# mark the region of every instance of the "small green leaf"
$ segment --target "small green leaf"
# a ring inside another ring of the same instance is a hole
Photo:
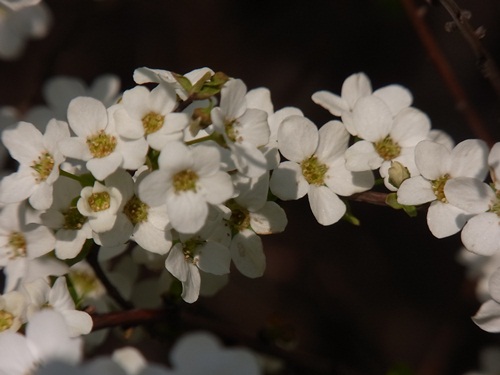
[[[415,206],[409,205],[401,205],[397,200],[397,193],[389,193],[386,198],[386,204],[391,207],[398,210],[402,209],[411,217],[416,217],[417,215],[417,209]]]
[[[174,77],[184,90],[188,92],[191,92],[192,88],[192,85],[190,81],[185,77],[184,76],[177,73],[172,73]]]

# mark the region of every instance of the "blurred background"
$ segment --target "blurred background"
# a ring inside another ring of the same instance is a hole
[[[364,71],[370,78],[375,89],[395,82],[405,86],[414,94],[414,106],[429,114],[434,128],[444,129],[458,142],[474,136],[427,54],[399,0],[317,0],[313,1],[257,0],[250,1],[214,0],[171,1],[167,0],[44,0],[53,17],[50,33],[43,39],[29,42],[21,59],[0,63],[0,105],[11,105],[22,111],[42,102],[42,85],[50,77],[61,75],[80,77],[88,83],[101,74],[112,73],[120,76],[123,90],[133,87],[133,69],[144,66],[184,73],[203,65],[244,80],[249,89],[264,86],[270,88],[275,109],[296,105],[319,126],[331,119],[331,115],[310,100],[312,93],[323,89],[339,93],[344,79],[353,73]],[[264,277],[252,281],[232,271],[230,283],[213,298],[201,298],[194,308],[205,312],[210,319],[245,335],[255,336],[266,327],[279,326],[300,354],[296,356],[332,374],[461,374],[478,366],[478,353],[485,345],[499,343],[498,335],[483,332],[470,319],[480,305],[474,294],[474,283],[466,278],[464,268],[455,261],[461,244],[459,236],[438,240],[428,232],[424,212],[413,218],[389,208],[354,202],[351,209],[361,222],[359,228],[344,222],[325,228],[315,222],[306,200],[282,203],[290,219],[286,233],[263,238],[268,264]],[[447,32],[444,25],[452,19],[442,7],[414,0],[475,108],[495,139],[500,139],[499,102],[488,82],[482,77],[473,54],[459,32]],[[496,59],[500,61],[500,3],[496,0],[460,0],[459,5],[472,13],[471,24],[486,28],[483,44]],[[163,350],[159,346],[144,354],[154,360],[162,360]]]

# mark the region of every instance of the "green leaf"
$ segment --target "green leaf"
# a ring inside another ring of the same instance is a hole
[[[410,205],[401,205],[397,200],[397,193],[391,193],[389,194],[388,194],[385,201],[387,205],[395,209],[399,210],[403,210],[411,217],[416,217],[418,212],[416,206]]]

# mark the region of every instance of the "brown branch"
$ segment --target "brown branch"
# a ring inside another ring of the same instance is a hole
[[[455,24],[473,51],[480,69],[484,77],[488,79],[496,93],[496,95],[500,101],[500,74],[496,63],[490,54],[485,48],[481,42],[480,37],[475,29],[471,25],[468,19],[469,19],[470,15],[459,7],[454,0],[440,0],[441,5],[446,9],[451,16]]]
[[[367,191],[367,192],[360,193],[352,195],[353,196],[348,197],[348,199],[355,201],[363,202],[382,206],[387,206],[386,201],[387,193],[371,191]]]
[[[465,117],[470,128],[477,138],[482,139],[491,146],[496,142],[490,134],[476,110],[475,110],[453,71],[452,67],[441,50],[436,41],[428,26],[424,21],[421,10],[415,5],[414,0],[401,0],[406,12],[412,23],[427,53],[443,80],[450,93],[456,102],[457,108]]]

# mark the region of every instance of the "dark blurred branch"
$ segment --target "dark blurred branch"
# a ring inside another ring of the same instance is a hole
[[[116,326],[128,327],[155,322],[172,320],[172,319],[183,326],[183,331],[196,330],[202,329],[213,333],[226,341],[239,345],[243,345],[259,353],[268,355],[284,361],[284,366],[292,368],[296,371],[292,373],[313,375],[314,374],[332,374],[331,362],[296,350],[286,350],[270,343],[265,342],[257,337],[253,337],[237,330],[227,324],[203,317],[186,309],[181,311],[173,307],[171,308],[147,309],[137,309],[118,312],[99,314],[92,314],[93,324],[93,331]],[[180,320],[175,319],[178,316]]]
[[[422,8],[416,6],[414,0],[401,0],[404,7],[428,55],[444,81],[450,93],[456,102],[457,108],[465,117],[470,128],[474,134],[492,146],[495,142],[481,118],[470,102],[465,91],[462,87],[453,71],[451,66],[438,45],[435,38],[423,18]]]
[[[134,308],[133,304],[125,299],[118,290],[111,282],[108,278],[101,266],[98,260],[98,256],[99,246],[94,245],[87,256],[87,261],[100,281],[104,286],[107,292],[112,299],[122,308],[126,310],[132,309]]]

